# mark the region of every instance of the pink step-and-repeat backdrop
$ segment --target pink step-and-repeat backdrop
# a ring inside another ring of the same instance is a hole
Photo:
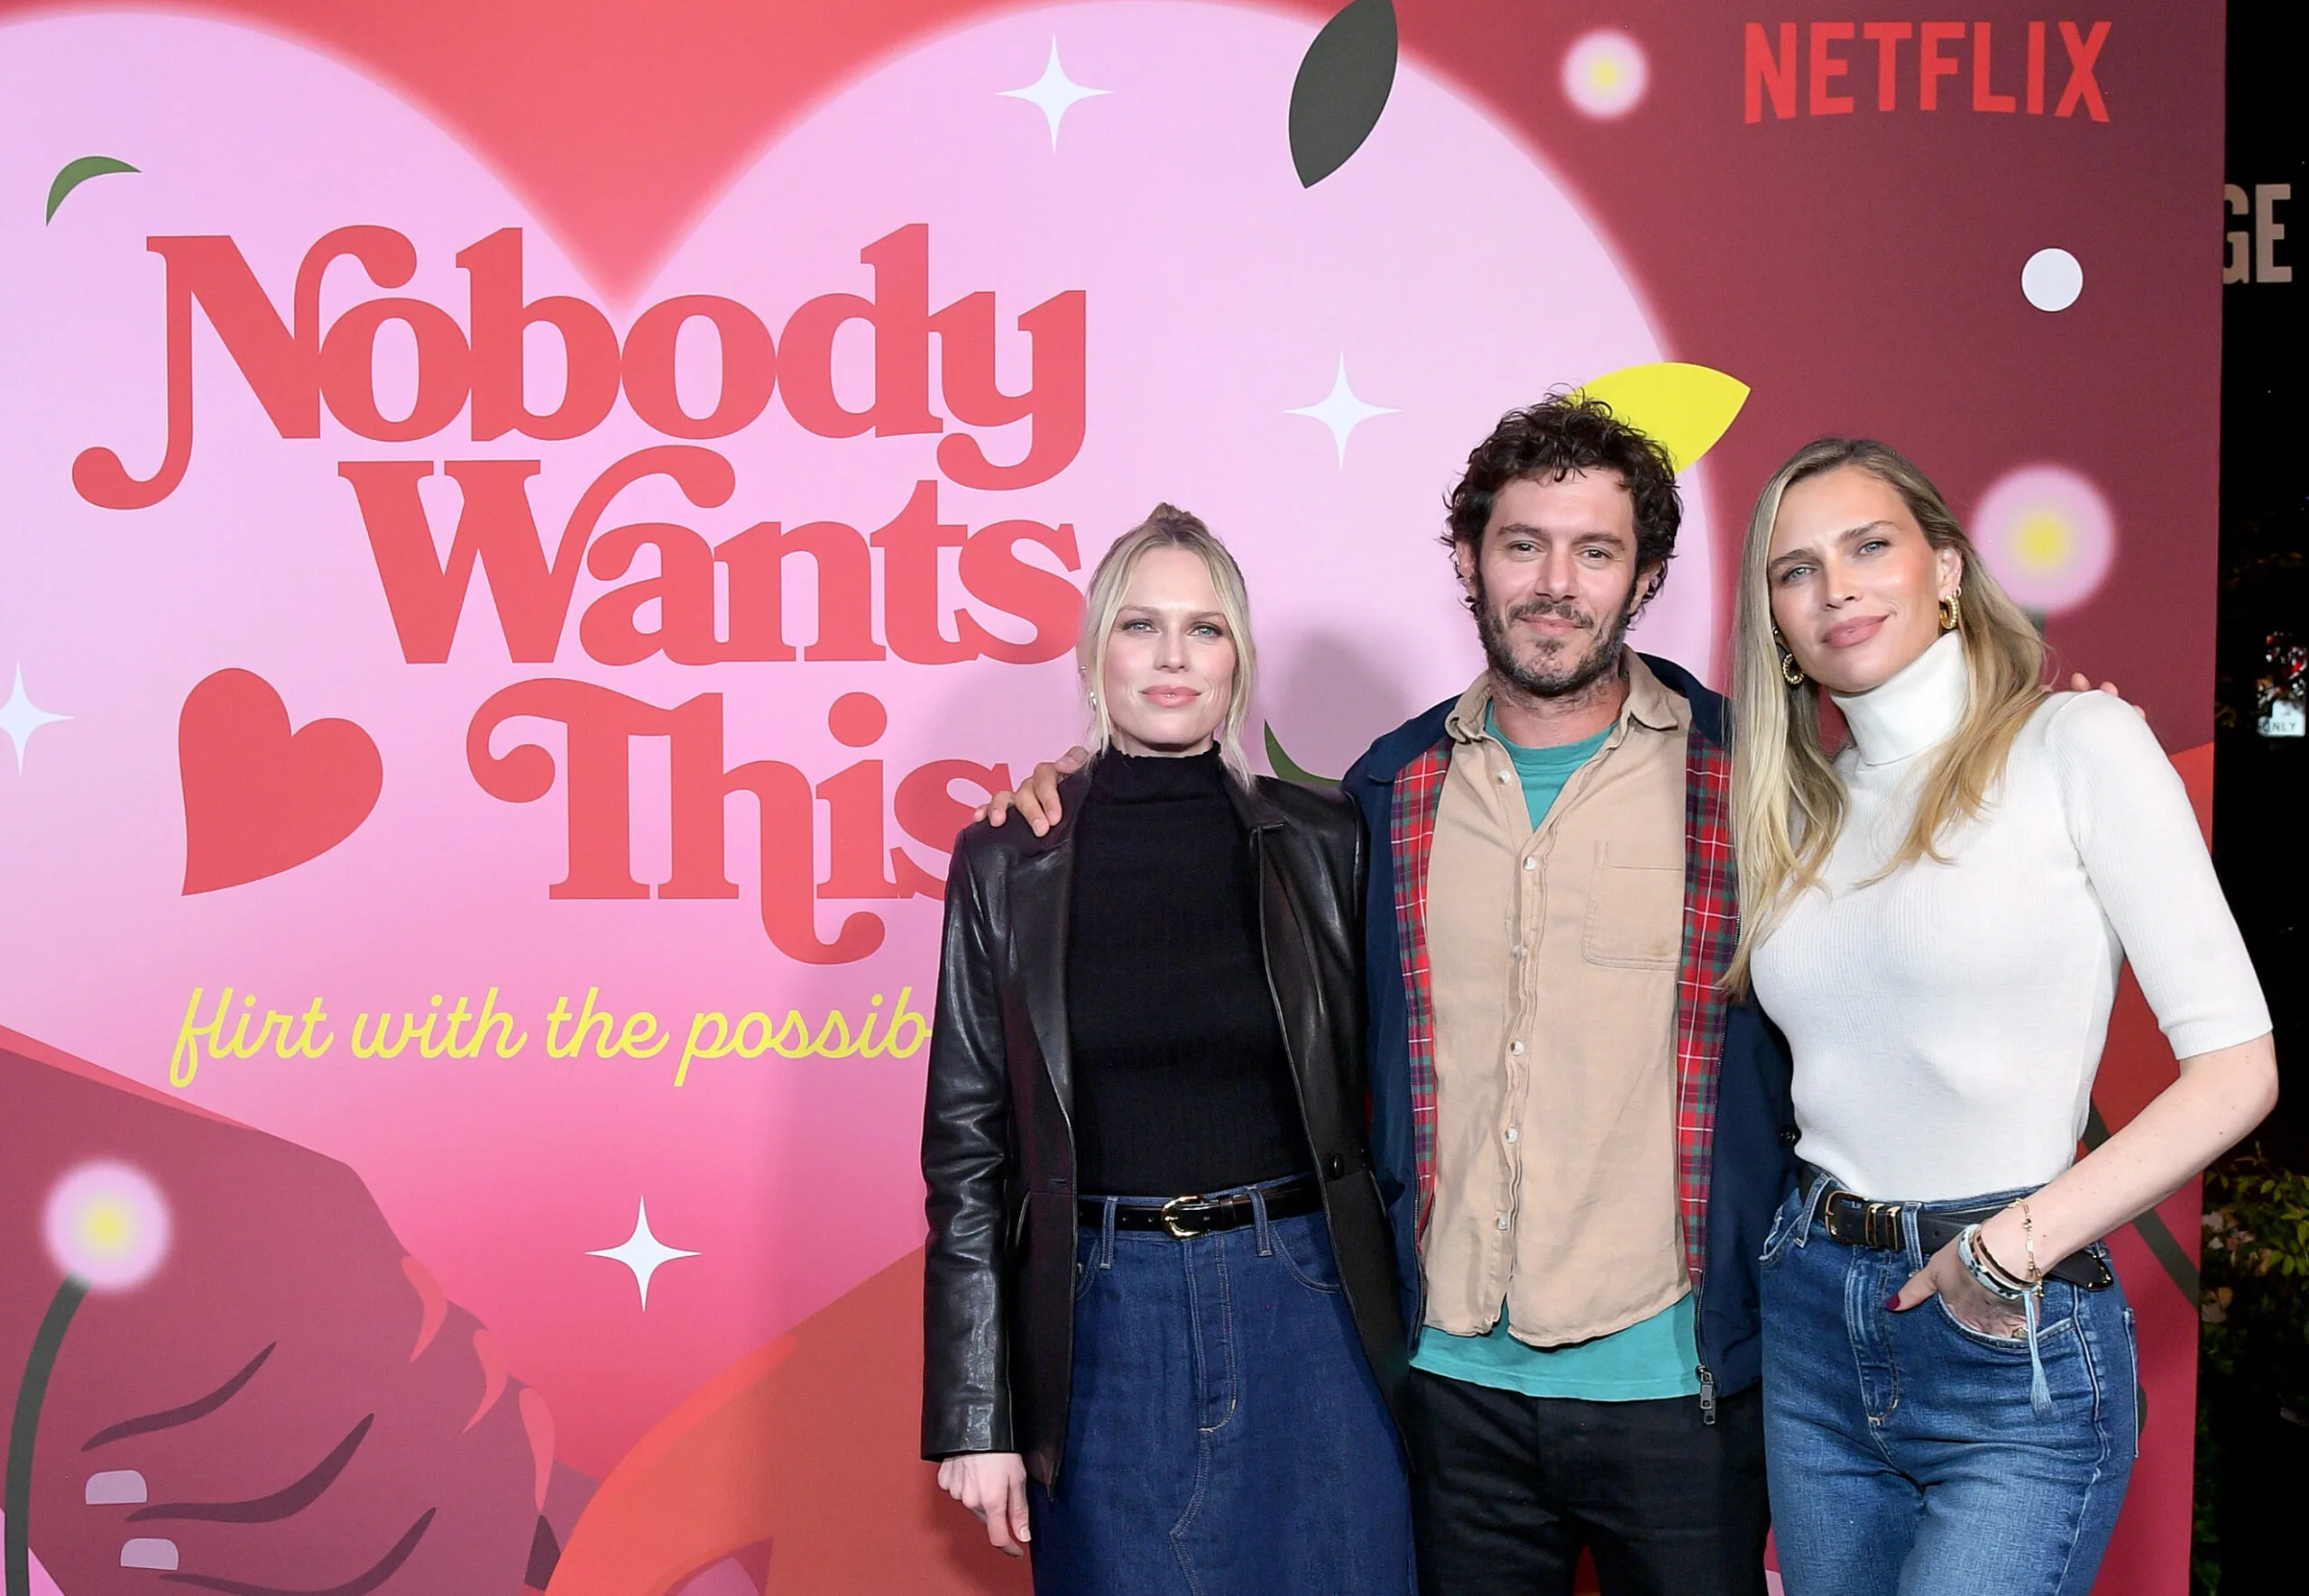
[[[1688,516],[1673,576],[1640,638],[1719,683],[1732,545],[1770,466],[1819,431],[1886,436],[1933,471],[2068,662],[2126,684],[2204,799],[2209,775],[2219,266],[2220,12],[2117,0],[2069,17],[1997,2],[1964,20],[1657,0],[1543,8],[1505,0],[1004,5],[921,0],[232,0],[160,5],[0,3],[0,1397],[14,1396],[7,1512],[30,1591],[708,1596],[1021,1589],[915,1457],[922,1216],[916,1145],[945,850],[971,804],[1081,732],[1071,647],[1088,567],[1159,498],[1201,513],[1243,558],[1268,671],[1255,724],[1292,767],[1335,775],[1379,731],[1465,684],[1480,657],[1439,543],[1440,495],[1494,417],[1554,387],[1592,384],[1682,445]],[[2104,1591],[2177,1590],[2185,1566],[2194,1385],[2194,1191],[2118,1239],[2146,1353],[2146,1449]],[[2120,1124],[2171,1074],[2171,1057],[2129,992],[2098,1102]]]

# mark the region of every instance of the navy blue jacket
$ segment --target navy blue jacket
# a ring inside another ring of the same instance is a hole
[[[1729,1395],[1760,1380],[1759,1261],[1774,1211],[1794,1183],[1796,1129],[1789,1092],[1790,1068],[1784,1041],[1751,1000],[1729,1006],[1713,1134],[1703,1281],[1698,1282],[1697,1340],[1706,1389]],[[1423,1277],[1417,1252],[1418,1188],[1412,1128],[1407,1009],[1395,911],[1396,869],[1390,827],[1394,778],[1412,761],[1446,738],[1445,722],[1457,699],[1445,701],[1378,739],[1341,781],[1369,830],[1371,854],[1366,915],[1373,1159],[1394,1234],[1406,1324],[1414,1348],[1423,1323]],[[1646,654],[1643,658],[1663,684],[1689,702],[1696,730],[1720,742],[1725,741],[1726,702],[1679,666]]]

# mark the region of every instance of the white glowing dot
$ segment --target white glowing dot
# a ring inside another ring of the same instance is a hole
[[[156,1185],[142,1172],[123,1163],[102,1161],[81,1165],[66,1174],[51,1190],[45,1209],[45,1235],[51,1257],[60,1270],[99,1291],[123,1289],[140,1284],[158,1268],[167,1251],[170,1234],[170,1211]]]
[[[1598,119],[1613,119],[1627,114],[1642,100],[1648,87],[1648,61],[1642,48],[1631,37],[1614,30],[1592,31],[1577,41],[1564,56],[1561,87],[1568,101],[1584,114]]]
[[[2114,518],[2109,504],[2095,484],[2077,472],[2058,465],[2030,465],[2010,472],[1994,482],[1983,496],[1973,517],[1973,538],[1983,559],[2012,598],[2023,606],[2052,614],[2075,608],[2092,596],[2112,564],[2115,549]]]
[[[2030,255],[2021,272],[2021,289],[2028,301],[2041,311],[2055,312],[2065,310],[2078,299],[2084,285],[2084,273],[2078,259],[2063,248],[2045,248]]]

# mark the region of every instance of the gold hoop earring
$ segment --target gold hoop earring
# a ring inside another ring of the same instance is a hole
[[[1798,687],[1805,683],[1808,678],[1775,628],[1774,638],[1777,648],[1780,674],[1783,681],[1789,687]]]
[[[1939,601],[1939,628],[1944,633],[1957,629],[1961,624],[1960,587]]]

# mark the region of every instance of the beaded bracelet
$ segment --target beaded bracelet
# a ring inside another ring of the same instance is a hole
[[[1965,1226],[1957,1238],[1959,1256],[1969,1274],[1986,1291],[2001,1301],[2018,1303],[2032,1295],[2028,1287],[2006,1280],[1985,1258],[1984,1251],[1977,1244],[1981,1225],[1973,1224]]]

